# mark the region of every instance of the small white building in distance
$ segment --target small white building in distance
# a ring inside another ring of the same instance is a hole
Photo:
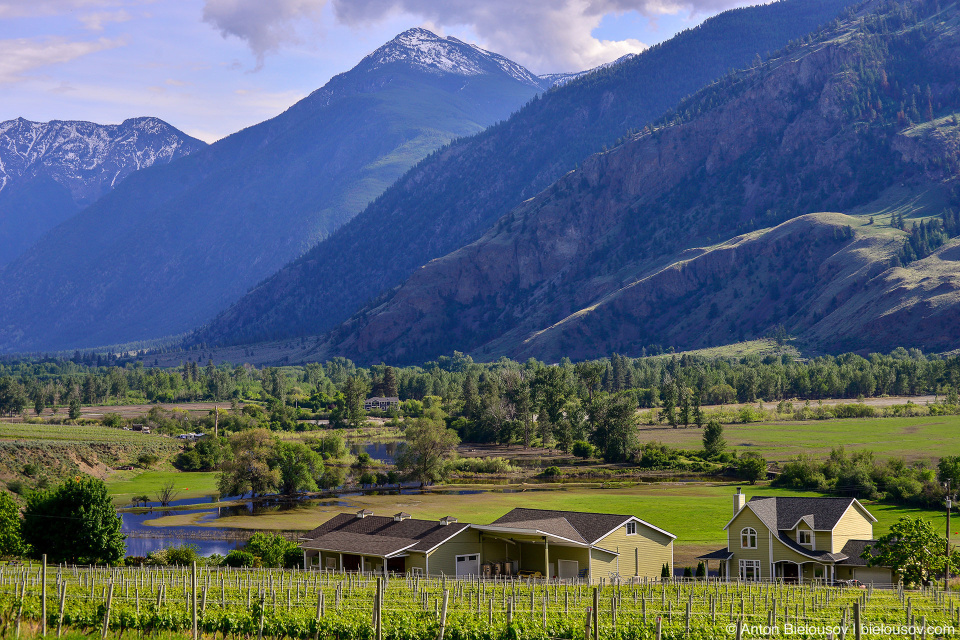
[[[374,410],[385,411],[399,406],[400,401],[398,397],[371,397],[364,401],[364,410],[369,411]]]

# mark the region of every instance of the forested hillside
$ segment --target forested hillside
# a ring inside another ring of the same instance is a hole
[[[316,333],[331,328],[380,293],[395,286],[422,265],[479,238],[502,214],[544,189],[591,154],[613,145],[630,130],[639,130],[687,95],[735,68],[741,68],[830,21],[849,3],[845,0],[783,0],[772,4],[727,11],[633,58],[557,88],[534,100],[512,118],[471,138],[455,142],[421,162],[350,223],[260,285],[191,340],[221,345]]]
[[[314,356],[345,355],[367,361],[416,362],[458,349],[482,357],[586,358],[613,352],[636,353],[646,346],[667,345],[686,350],[766,335],[778,325],[821,348],[832,350],[920,346],[930,349],[954,349],[960,336],[956,321],[960,304],[956,243],[951,241],[923,260],[902,264],[933,249],[955,225],[960,142],[956,120],[960,107],[960,38],[957,6],[910,2],[857,10],[808,41],[790,46],[767,63],[728,76],[686,100],[658,122],[611,150],[591,157],[577,170],[502,218],[482,239],[423,267],[381,303],[372,305],[332,334]],[[889,204],[899,190],[917,196],[903,209],[909,217],[943,216],[916,228],[908,256],[902,213],[890,215]],[[824,211],[858,212],[858,217],[804,214]]]
[[[422,30],[411,30],[394,39],[278,116],[230,136],[178,162],[138,172],[97,203],[59,226],[0,273],[0,350],[44,350],[92,346],[163,337],[191,330],[209,319],[261,280],[346,222],[421,158],[454,138],[473,134],[509,115],[542,89],[541,81],[524,68],[490,52]]]

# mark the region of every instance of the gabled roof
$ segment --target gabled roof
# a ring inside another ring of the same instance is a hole
[[[753,497],[746,504],[771,531],[793,530],[801,520],[816,530],[825,531],[832,531],[847,510],[854,506],[862,509],[872,522],[876,522],[875,518],[853,498],[807,497]],[[731,520],[724,529],[730,525]]]
[[[316,549],[385,556],[402,550],[426,552],[470,526],[464,522],[442,525],[437,521],[408,518],[398,521],[391,517],[369,515],[359,519],[354,514],[339,514],[304,536],[303,548]]]
[[[866,548],[876,544],[877,540],[848,540],[842,549],[842,553],[846,555],[847,559],[843,560],[840,564],[851,566],[868,566],[867,560],[861,557]]]
[[[551,535],[586,544],[594,544],[629,521],[635,521],[672,538],[677,537],[632,515],[590,513],[569,511],[516,508],[490,524],[494,527],[499,526],[545,532]]]

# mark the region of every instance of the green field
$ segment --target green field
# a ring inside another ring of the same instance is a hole
[[[169,444],[178,449],[180,443],[167,437],[101,426],[0,423],[0,440],[34,441],[71,442],[89,443],[94,442],[163,444]]]
[[[193,472],[189,473],[173,471],[147,471],[145,472],[119,472],[107,481],[108,491],[117,505],[129,504],[133,496],[145,494],[153,500],[156,493],[165,484],[172,481],[178,491],[177,500],[191,499],[199,502],[217,493],[217,472]]]
[[[535,490],[539,487],[531,484],[528,490],[515,493],[481,492],[473,494],[433,493],[422,495],[372,495],[344,497],[347,507],[332,504],[306,505],[296,509],[258,515],[226,517],[199,524],[206,526],[266,530],[311,530],[336,514],[366,508],[380,515],[391,515],[402,510],[417,518],[433,520],[452,514],[462,522],[488,524],[515,507],[612,513],[633,514],[676,535],[676,559],[678,566],[695,565],[694,556],[726,545],[723,527],[731,517],[736,483],[642,483],[633,486],[616,488],[587,487],[578,485],[559,490]],[[874,536],[882,535],[902,516],[921,516],[932,521],[940,532],[945,529],[945,514],[936,512],[863,501],[879,521],[874,527]],[[743,486],[748,499],[754,496],[818,496],[822,494],[763,487]],[[177,526],[195,523],[203,514],[165,516],[149,523],[155,526]],[[459,487],[465,491],[477,488]]]
[[[728,448],[740,451],[754,451],[773,461],[786,461],[802,453],[824,458],[832,448],[843,446],[849,451],[868,449],[883,457],[903,457],[909,461],[937,459],[946,455],[960,455],[960,415],[897,418],[864,418],[791,422],[766,422],[724,425],[724,435]],[[640,441],[657,441],[676,447],[696,450],[702,448],[702,431],[697,428],[646,427],[640,429]]]

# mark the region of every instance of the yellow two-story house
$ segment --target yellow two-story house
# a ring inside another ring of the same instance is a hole
[[[733,516],[724,528],[727,534],[728,547],[699,557],[709,563],[712,559],[719,561],[719,574],[732,580],[752,581],[780,579],[793,582],[822,580],[829,583],[839,580],[857,579],[864,583],[887,584],[892,582],[891,570],[880,567],[869,567],[861,556],[865,548],[873,543],[873,526],[877,519],[855,498],[756,497],[747,501],[739,487],[734,497]]]

